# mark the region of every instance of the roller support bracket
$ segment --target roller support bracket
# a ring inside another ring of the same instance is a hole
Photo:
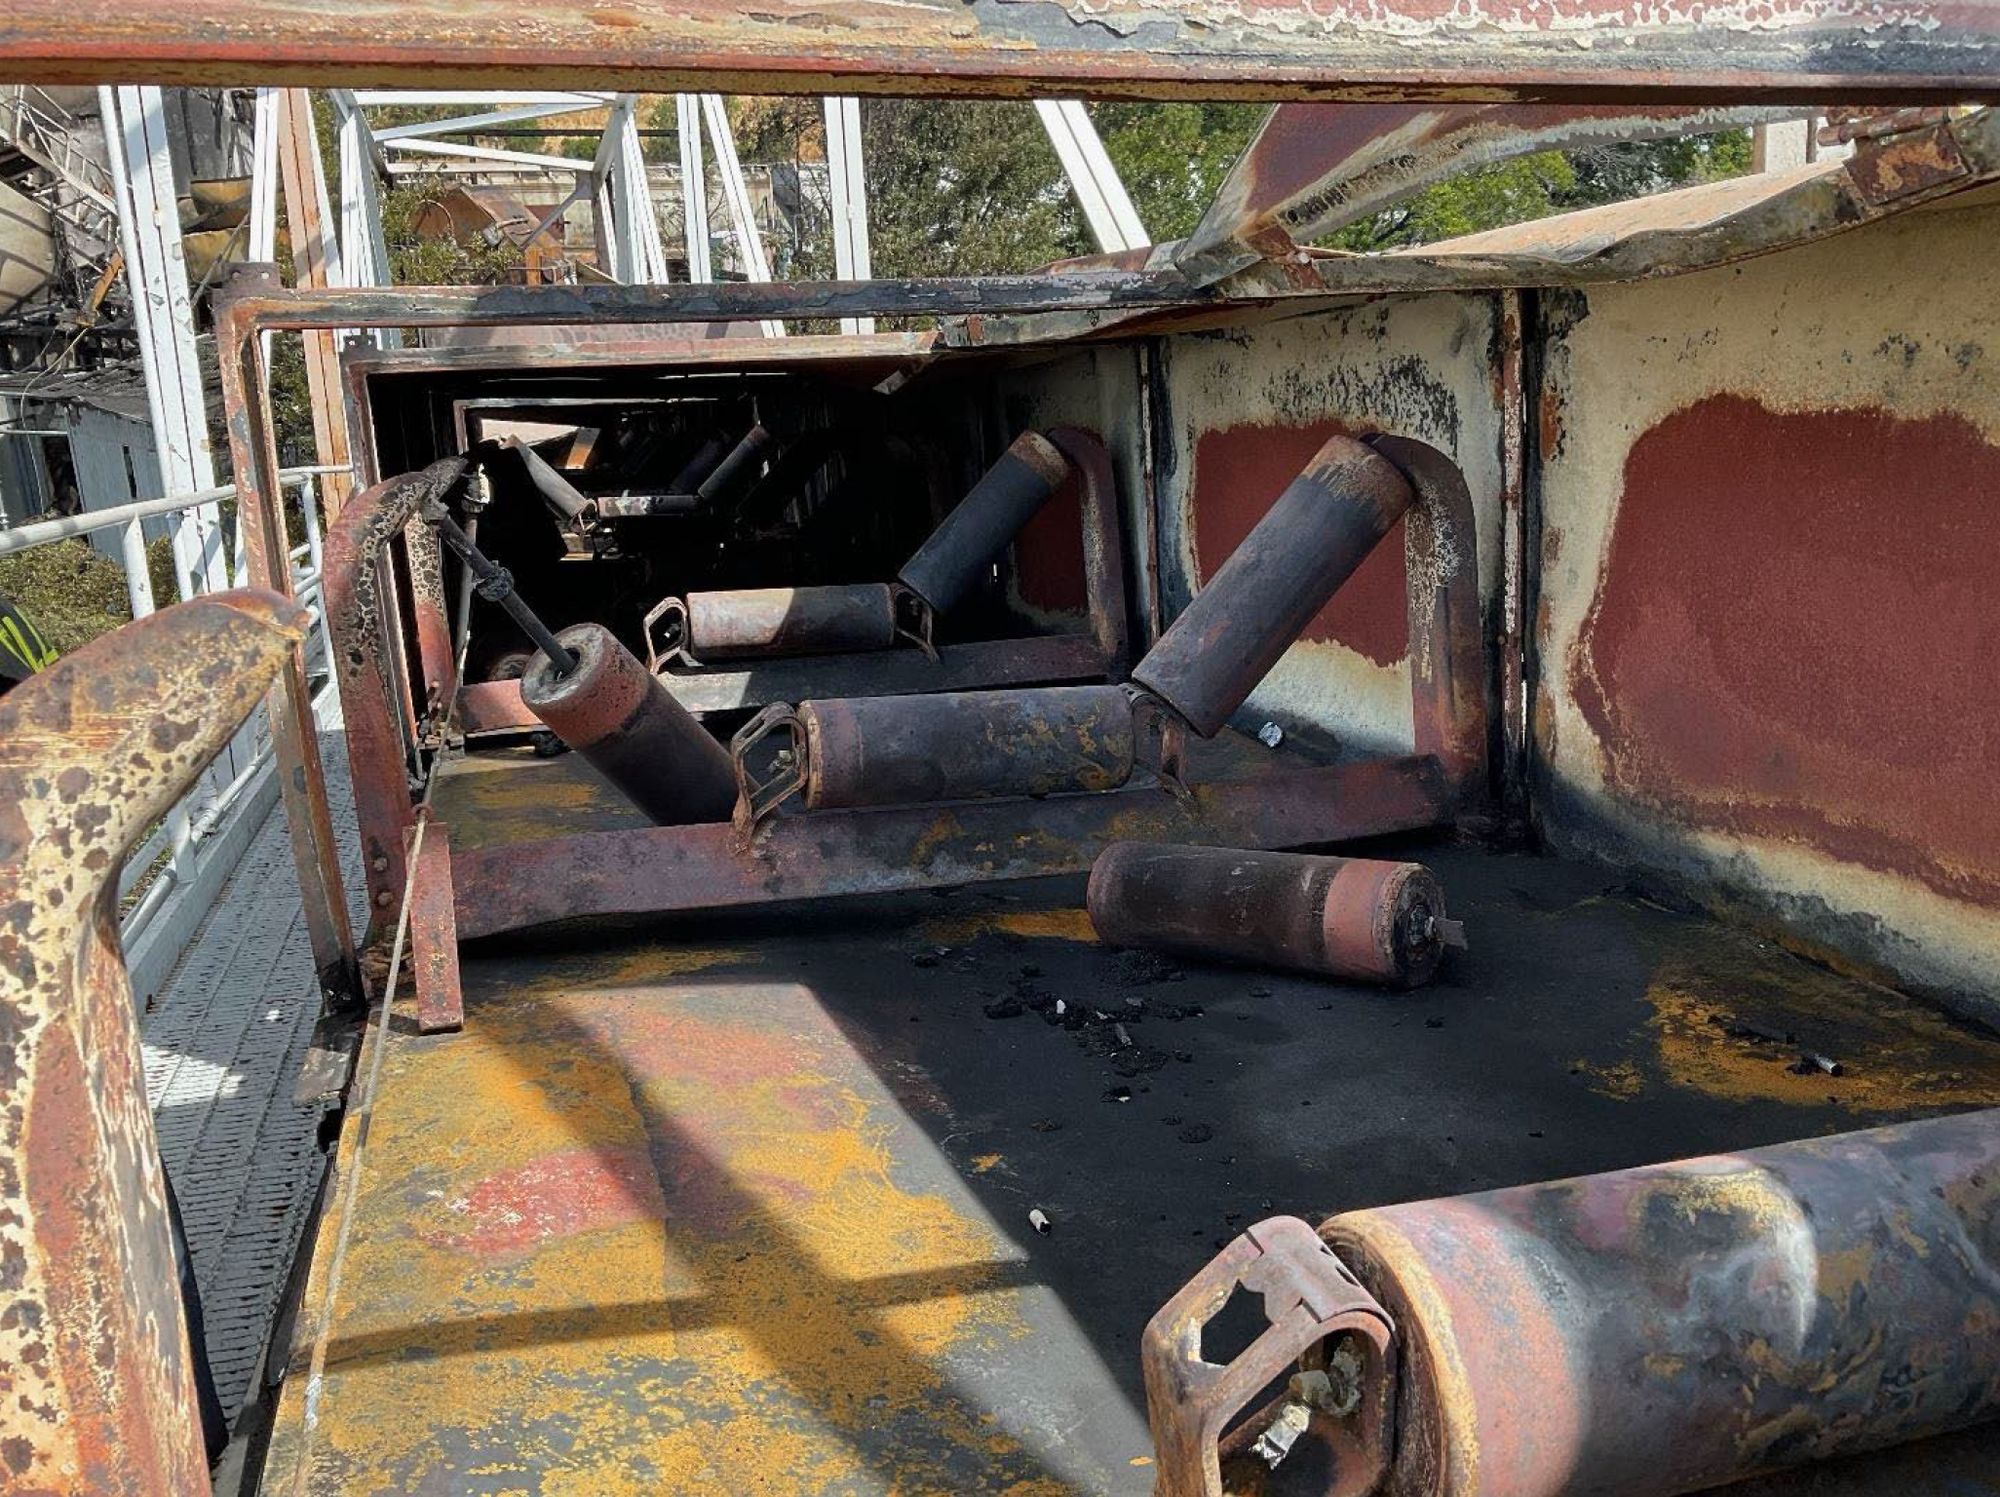
[[[934,610],[924,599],[901,582],[891,583],[896,635],[913,643],[933,664],[942,663],[934,642],[936,616]]]
[[[1187,722],[1161,699],[1140,688],[1127,685],[1133,705],[1135,743],[1140,764],[1155,776],[1163,789],[1184,804],[1193,802],[1193,793],[1185,779],[1185,763],[1189,728]]]
[[[678,596],[665,597],[643,617],[642,630],[648,671],[656,675],[663,674],[675,658],[695,668],[704,664],[693,655],[690,648],[691,637],[686,603]],[[660,624],[671,621],[675,631],[666,643],[665,651],[661,650]]]
[[[1317,1442],[1326,1465],[1328,1497],[1359,1497],[1374,1490],[1391,1465],[1396,1363],[1395,1331],[1389,1315],[1305,1221],[1277,1216],[1249,1227],[1188,1282],[1149,1323],[1142,1339],[1142,1365],[1158,1468],[1153,1497],[1224,1497],[1223,1462],[1305,1460],[1304,1443]],[[1202,1357],[1202,1330],[1241,1288],[1261,1297],[1268,1325],[1250,1346],[1225,1366]],[[1231,1423],[1262,1392],[1296,1365],[1286,1392],[1232,1428]]]
[[[806,741],[804,727],[795,706],[785,703],[773,703],[762,709],[740,727],[731,740],[731,755],[738,787],[738,798],[732,821],[743,849],[748,850],[758,829],[785,801],[803,792],[806,780]],[[780,762],[773,773],[760,781],[750,766],[750,754],[761,742],[779,732],[786,734],[789,748],[780,751]]]

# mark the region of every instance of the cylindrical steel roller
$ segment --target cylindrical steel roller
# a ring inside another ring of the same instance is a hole
[[[896,624],[893,591],[886,583],[854,585],[748,589],[691,593],[685,599],[689,653],[703,659],[886,649],[896,641]]]
[[[806,742],[805,802],[813,810],[1116,789],[1127,782],[1135,766],[1130,697],[1117,686],[1077,686],[806,702],[798,710]]]
[[[1337,435],[1324,445],[1132,672],[1132,679],[1168,703],[1202,737],[1214,736],[1286,650],[1413,502],[1411,486],[1393,465],[1361,442]]]
[[[1401,988],[1419,985],[1434,977],[1443,949],[1445,912],[1441,887],[1431,872],[1419,864],[1123,841],[1105,848],[1093,865],[1087,889],[1087,906],[1096,934],[1106,943],[1311,972]]]
[[[691,494],[710,477],[736,444],[724,431],[716,430],[705,437],[672,478],[667,487],[673,494]]]
[[[1544,1497],[1582,1493],[1651,1497],[1695,1491],[1763,1471],[1937,1434],[2000,1414],[2000,1112],[1984,1111],[1619,1172],[1348,1213],[1324,1223],[1320,1235],[1392,1315],[1401,1346],[1396,1467],[1387,1489],[1413,1497]]]
[[[737,795],[730,754],[607,629],[591,622],[562,629],[555,639],[578,659],[574,669],[559,676],[547,653],[536,653],[520,683],[524,705],[659,825],[728,821]]]
[[[775,436],[759,422],[752,427],[701,481],[695,493],[706,503],[729,499],[741,492],[755,478],[764,459],[775,444]]]
[[[1066,459],[1052,441],[1031,431],[1018,437],[929,537],[899,573],[899,580],[937,615],[949,613],[976,584],[980,576],[1059,487],[1069,471]]]

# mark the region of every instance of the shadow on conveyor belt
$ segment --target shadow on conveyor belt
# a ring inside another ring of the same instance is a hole
[[[1091,942],[1077,879],[665,921],[604,923],[476,947],[468,968],[469,1026],[487,1022],[475,990],[504,983],[514,966],[665,937],[729,949],[733,958],[677,992],[740,978],[817,1004],[1008,1238],[1016,1260],[867,1289],[879,1306],[1027,1283],[1046,1284],[1116,1383],[1125,1422],[1144,1415],[1136,1349],[1147,1318],[1238,1229],[1275,1212],[1317,1220],[1345,1208],[1482,1189],[1763,1144],[2000,1102],[2000,1045],[1898,995],[1812,967],[1742,932],[1636,899],[1614,871],[1403,840],[1392,851],[1425,858],[1439,873],[1471,943],[1433,988],[1404,995],[1274,974],[1197,966],[1110,951]],[[723,1240],[759,1261],[754,1294],[713,1281],[672,1322],[726,1310],[778,1357],[797,1342],[790,1318],[799,1304],[846,1293],[760,1196],[738,1189],[731,1164],[638,1088],[654,1170],[683,1199],[709,1200]],[[2000,1493],[2000,1437],[1978,1431],[1740,1487],[1759,1493]],[[1025,1450],[973,1459],[955,1438],[911,1489],[993,1490],[1048,1475]],[[863,1327],[860,1382],[928,1377],[929,1355],[879,1322]],[[907,1486],[909,1430],[847,1430],[855,1452]],[[557,1318],[493,1328],[508,1339],[624,1333]],[[605,1066],[627,1069],[615,1037],[574,1029],[569,1039]],[[1018,1362],[1022,1397],[1051,1372],[1021,1349],[993,1348]],[[1843,1075],[1802,1074],[1790,1065],[1804,1049],[1838,1058]],[[948,1426],[980,1415],[946,1391],[934,1416]],[[1053,1223],[1046,1237],[1029,1228],[1031,1208]],[[773,1302],[758,1295],[778,1282],[796,1287]]]

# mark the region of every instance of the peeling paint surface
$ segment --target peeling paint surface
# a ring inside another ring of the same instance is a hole
[[[1711,885],[1780,917],[1811,941],[1990,1015],[2000,1012],[2000,866],[1995,863],[1992,783],[2000,763],[2000,718],[1989,688],[1996,648],[1994,495],[2000,474],[2000,398],[1989,350],[2000,349],[2000,309],[1983,291],[2000,210],[1981,192],[1743,265],[1657,283],[1599,288],[1556,304],[1541,425],[1545,449],[1539,641],[1543,670],[1535,726],[1547,828],[1559,848],[1641,863]]]
[[[1096,1361],[1051,1297],[905,1110],[804,984],[766,977],[730,950],[694,953],[695,975],[674,979],[671,947],[530,962],[466,961],[467,1029],[442,1043],[401,1033],[392,1039],[314,1440],[304,1448],[302,1376],[288,1382],[266,1488],[316,1493],[989,1492],[1028,1497],[1101,1489],[1092,1442],[1133,1437],[1118,1418],[1073,1441],[1049,1423],[1071,1398],[1060,1374],[1037,1396],[1002,1390],[999,1372],[1027,1339],[1072,1370]]]

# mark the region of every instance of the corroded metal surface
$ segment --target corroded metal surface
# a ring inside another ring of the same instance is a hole
[[[1641,1497],[1689,1491],[1763,1471],[1959,1428],[2000,1413],[2000,1248],[2000,1114],[1980,1112],[1609,1174],[1350,1213],[1328,1220],[1320,1234],[1395,1316],[1404,1366],[1395,1488],[1399,1493],[1541,1497],[1587,1489]]]
[[[745,1493],[989,1493],[1033,1497],[1144,1489],[1144,1430],[1029,1252],[926,1134],[934,1118],[904,1095],[885,1061],[850,1037],[811,984],[773,973],[743,951],[680,942],[602,947],[555,959],[467,962],[468,1028],[446,1041],[391,1034],[351,1253],[308,1426],[304,1344],[294,1349],[263,1489],[323,1497],[490,1490],[737,1497]],[[1095,1410],[1087,1428],[1056,1429],[1088,1399]]]
[[[1316,1467],[1328,1497],[1367,1497],[1388,1469],[1393,1446],[1394,1330],[1388,1315],[1307,1224],[1279,1216],[1248,1228],[1166,1304],[1148,1325],[1140,1349],[1159,1470],[1153,1497],[1225,1497],[1224,1457],[1244,1458],[1280,1417],[1288,1421],[1280,1458],[1289,1462],[1288,1481],[1309,1463]],[[1267,1324],[1251,1345],[1225,1365],[1204,1356],[1203,1330],[1239,1290],[1258,1295]],[[1290,1374],[1285,1394],[1238,1425],[1231,1423],[1276,1381]]]
[[[575,669],[558,675],[547,655],[536,654],[520,684],[523,701],[563,742],[581,755],[660,825],[727,821],[736,798],[736,778],[728,752],[607,629],[594,623],[571,625],[554,637],[577,657]]]
[[[1105,942],[1201,959],[1243,962],[1407,989],[1434,977],[1445,945],[1445,903],[1439,881],[1421,864],[1225,848],[1123,842],[1107,848],[1093,864],[1086,898],[1094,930]]]
[[[813,701],[799,707],[804,743],[804,798],[809,810],[904,805],[1005,796],[1032,796],[1117,789],[1131,777],[1136,763],[1132,704],[1124,687],[1104,685]]]
[[[424,1033],[458,1030],[465,1022],[452,884],[449,828],[439,820],[427,817],[422,826],[422,843],[416,859],[415,877],[411,885],[408,931],[417,1028]]]
[[[383,578],[391,544],[425,502],[449,492],[467,473],[467,460],[453,456],[415,474],[389,479],[353,496],[327,531],[323,546],[323,593],[334,649],[333,670],[340,693],[370,908],[369,947],[380,946],[406,881],[406,832],[413,824],[410,759],[400,722],[409,704],[393,686],[385,665],[392,635],[401,626],[389,608]],[[442,621],[441,591],[429,595]]]
[[[1209,284],[1262,259],[1285,260],[1301,248],[1461,170],[1536,151],[1701,133],[1797,115],[1773,108],[1635,109],[1628,106],[1337,104],[1278,105],[1222,184],[1198,225],[1174,251],[1173,262],[1198,283]]]
[[[118,927],[118,877],[126,857],[242,723],[306,631],[304,613],[270,593],[239,590],[163,610],[63,658],[0,701],[0,1478],[7,1491],[177,1497],[208,1490],[208,1478],[161,1175]]]
[[[1778,4],[1636,5],[1626,0],[1468,0],[1456,5],[1390,0],[1067,0],[1035,5],[998,0],[841,0],[798,12],[727,2],[677,8],[647,3],[556,12],[492,0],[473,8],[438,1],[363,17],[269,0],[202,5],[166,0],[138,9],[54,0],[16,0],[0,28],[5,77],[50,83],[117,81],[139,73],[171,83],[441,86],[636,87],[657,91],[1029,94],[1153,97],[1434,98],[1793,98],[1818,102],[1958,100],[1994,96],[1995,21],[1985,9],[1908,0],[1784,0]]]
[[[1993,364],[2000,326],[1991,297],[1940,297],[1938,287],[1979,284],[1998,219],[1985,191],[1952,208],[1876,223],[1839,242],[1769,257],[1731,272],[1546,301],[1551,334],[1535,425],[1542,448],[1534,788],[1556,846],[1647,866],[1709,888],[1814,950],[1923,987],[1987,1017],[2000,1011],[2000,801],[2000,730],[1987,680],[1994,619],[1984,602],[2000,552],[1986,497],[2000,481],[2000,402]]]
[[[1412,503],[1412,489],[1393,465],[1360,441],[1331,437],[1134,670],[1133,680],[1166,702],[1204,738],[1218,731],[1306,626]]]

